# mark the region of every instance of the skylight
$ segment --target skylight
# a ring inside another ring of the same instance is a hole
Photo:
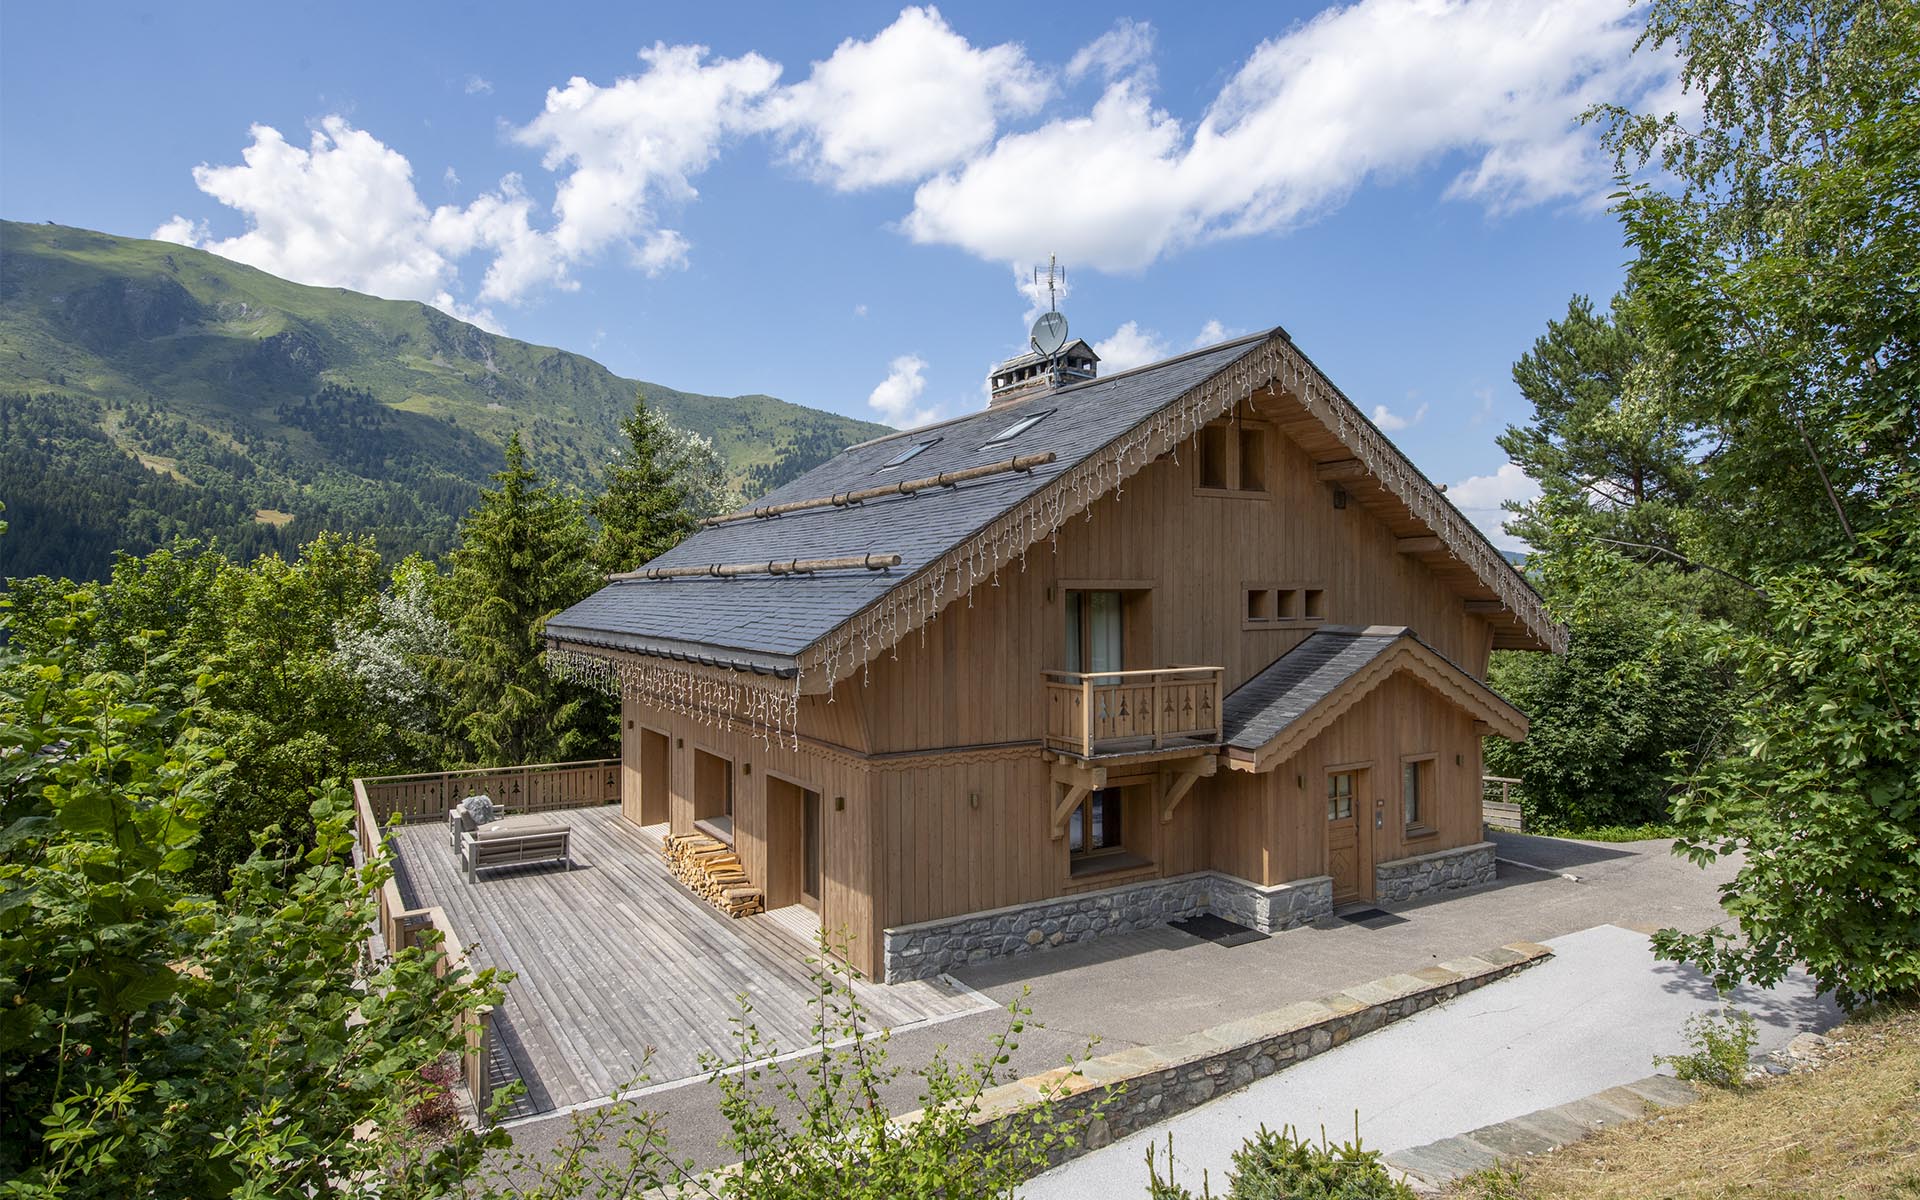
[[[1021,417],[982,445],[994,445],[1012,440],[1033,427],[1050,415],[1055,410],[1047,410],[1042,412]]]
[[[912,443],[897,453],[878,468],[882,470],[900,466],[933,446],[941,439],[935,438],[928,440]]]

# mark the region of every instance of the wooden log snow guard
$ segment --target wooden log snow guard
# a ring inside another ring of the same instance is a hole
[[[752,886],[741,862],[731,847],[707,834],[669,835],[663,843],[663,855],[672,873],[694,894],[732,917],[738,918],[765,911],[764,894],[760,888]]]
[[[896,553],[871,553],[835,558],[774,560],[762,562],[650,568],[610,574],[605,577],[610,582],[702,577],[730,578],[745,575],[768,574],[772,575],[809,574],[819,571],[864,569],[871,571],[882,571],[901,564],[902,556]]]

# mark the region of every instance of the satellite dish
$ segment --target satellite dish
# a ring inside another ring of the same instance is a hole
[[[1049,311],[1038,318],[1031,329],[1030,343],[1037,354],[1050,357],[1058,352],[1067,342],[1068,325],[1065,316],[1057,311]]]

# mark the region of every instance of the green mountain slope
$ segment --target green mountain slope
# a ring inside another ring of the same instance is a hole
[[[712,437],[742,492],[752,495],[884,427],[760,396],[712,397],[617,377],[589,358],[488,333],[424,305],[296,284],[203,251],[60,226],[0,222],[0,494],[12,532],[0,540],[0,574],[100,574],[116,548],[140,551],[178,534],[217,536],[243,554],[290,546],[327,527],[374,533],[388,553],[443,550],[514,429],[520,429],[542,473],[591,489],[638,391],[677,425]]]

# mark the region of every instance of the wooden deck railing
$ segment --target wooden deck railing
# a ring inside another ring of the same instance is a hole
[[[368,778],[356,781],[356,786],[363,785],[375,819],[384,824],[396,811],[407,821],[442,819],[455,804],[469,796],[484,793],[513,812],[531,812],[602,805],[619,801],[619,759],[605,759]]]
[[[1508,777],[1483,776],[1482,811],[1484,824],[1491,828],[1515,832],[1524,832],[1523,810],[1519,801],[1514,798],[1514,789],[1523,784],[1521,779]]]
[[[436,906],[419,909],[407,909],[395,878],[391,873],[377,894],[377,931],[388,955],[421,945],[421,933],[429,928],[439,931],[440,939],[434,970],[437,977],[469,970],[461,939],[442,908]],[[480,1005],[462,1011],[457,1018],[457,1031],[461,1033],[464,1048],[459,1057],[462,1081],[477,1111],[484,1117],[491,1099],[492,1005]],[[363,780],[354,780],[356,831],[363,864],[372,865],[391,854]]]
[[[1048,713],[1047,746],[1087,758],[1105,754],[1158,750],[1180,740],[1218,743],[1221,738],[1221,692],[1223,667],[1171,667],[1159,669],[1110,672],[1044,671]]]

